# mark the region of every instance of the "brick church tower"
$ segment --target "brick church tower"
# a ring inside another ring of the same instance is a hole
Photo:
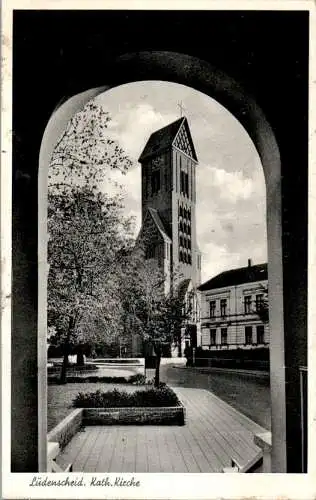
[[[190,291],[195,291],[201,280],[201,255],[197,245],[196,228],[196,169],[198,162],[187,119],[183,117],[151,134],[139,158],[141,164],[142,192],[142,226],[139,238],[146,232],[146,257],[157,260],[159,266],[163,267],[166,278],[165,289],[166,293],[179,286],[184,297]],[[196,313],[191,321],[196,325]],[[194,310],[198,309],[195,303]],[[195,339],[192,344],[197,344]]]

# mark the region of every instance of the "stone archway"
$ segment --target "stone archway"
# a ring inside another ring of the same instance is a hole
[[[232,113],[239,121],[249,134],[260,156],[266,181],[267,199],[268,268],[269,276],[270,318],[271,340],[270,347],[272,418],[273,447],[272,460],[273,471],[286,473],[286,413],[284,339],[283,300],[282,228],[281,211],[281,165],[278,145],[272,130],[263,113],[254,100],[232,78],[213,67],[209,63],[187,55],[170,52],[140,52],[136,54],[127,54],[120,57],[108,69],[107,85],[86,91],[70,98],[53,113],[46,127],[41,147],[39,163],[39,236],[38,240],[39,260],[38,280],[39,286],[38,318],[39,338],[39,399],[44,406],[46,402],[46,318],[43,312],[46,308],[46,288],[44,284],[46,280],[46,249],[47,243],[46,224],[47,171],[51,153],[58,136],[67,122],[86,102],[100,93],[121,84],[143,80],[166,80],[189,86],[215,99]],[[45,470],[46,454],[46,439],[39,439],[39,451],[41,470]],[[39,412],[39,431],[42,436],[46,435],[46,406],[43,412]]]

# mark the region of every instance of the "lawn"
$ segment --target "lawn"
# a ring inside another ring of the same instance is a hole
[[[74,409],[72,405],[73,399],[77,396],[79,392],[93,392],[98,390],[105,391],[111,390],[115,388],[129,392],[145,388],[147,386],[137,386],[125,384],[110,384],[99,382],[94,383],[69,383],[65,385],[49,385],[47,389],[48,393],[47,392],[48,399],[47,420],[48,432],[53,428]]]

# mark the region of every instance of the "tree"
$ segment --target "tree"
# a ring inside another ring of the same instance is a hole
[[[132,221],[124,217],[122,211],[122,199],[120,195],[110,196],[101,192],[102,182],[110,178],[110,169],[120,169],[123,174],[130,165],[130,161],[115,142],[106,138],[105,132],[109,119],[108,113],[91,101],[86,107],[71,120],[57,144],[53,154],[50,167],[48,201],[48,259],[50,267],[48,278],[48,327],[55,326],[56,336],[63,347],[63,360],[61,374],[61,382],[65,383],[69,352],[71,344],[79,345],[85,342],[98,340],[115,335],[120,325],[121,305],[118,299],[119,269],[116,265],[116,257],[118,252],[132,244],[131,233]]]
[[[93,100],[87,103],[82,111],[78,112],[68,123],[66,129],[59,139],[54,149],[50,164],[49,175],[49,181],[50,187],[54,187],[58,190],[62,188],[66,189],[72,186],[81,186],[85,185],[96,191],[101,191],[105,183],[111,182],[111,170],[117,170],[125,174],[131,166],[132,162],[115,140],[111,139],[107,130],[111,115]]]
[[[158,387],[160,383],[160,363],[164,344],[169,344],[178,339],[181,328],[190,315],[190,310],[184,306],[183,298],[179,295],[178,290],[173,290],[166,294],[164,288],[165,276],[154,260],[146,260],[144,248],[138,247],[131,252],[125,260],[124,284],[121,288],[121,297],[124,319],[124,323],[128,322],[131,327],[132,335],[140,335],[144,342],[151,345],[154,351],[156,360],[155,373],[155,386]]]

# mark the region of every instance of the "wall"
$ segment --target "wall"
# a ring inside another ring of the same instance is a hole
[[[244,296],[252,294],[253,301],[252,306],[253,311],[255,306],[254,300],[256,294],[262,293],[262,286],[267,286],[267,279],[259,282],[248,283],[230,287],[201,292],[202,316],[202,323],[209,325],[207,328],[202,328],[203,344],[208,344],[209,333],[211,328],[217,328],[217,344],[220,344],[220,328],[227,327],[227,343],[229,348],[249,348],[257,344],[256,339],[256,326],[264,324],[256,314],[244,314]],[[252,344],[246,344],[245,339],[245,326],[253,326],[253,340]],[[220,299],[227,299],[227,315],[225,319],[220,317]],[[210,309],[209,305],[211,300],[216,300],[216,304],[215,319],[210,318]],[[269,324],[264,325],[265,345],[270,342]],[[217,348],[212,346],[212,349]]]
[[[106,84],[112,86],[144,79],[173,81],[190,86],[215,98],[236,117],[248,132],[261,157],[267,185],[267,221],[269,270],[270,324],[274,334],[271,341],[272,457],[273,472],[301,472],[301,448],[299,366],[307,364],[307,210],[308,150],[308,70],[309,12],[281,11],[277,12],[165,11],[94,12],[38,11],[14,12],[13,161],[13,200],[12,241],[13,246],[12,367],[12,461],[15,471],[38,471],[38,435],[37,404],[45,400],[37,381],[41,376],[45,357],[39,356],[40,372],[36,362],[43,338],[37,339],[37,327],[41,322],[38,305],[37,243],[38,231],[38,154],[46,125],[58,103],[87,89]],[[41,207],[45,197],[45,193],[39,197]],[[142,52],[150,46],[152,52]]]

